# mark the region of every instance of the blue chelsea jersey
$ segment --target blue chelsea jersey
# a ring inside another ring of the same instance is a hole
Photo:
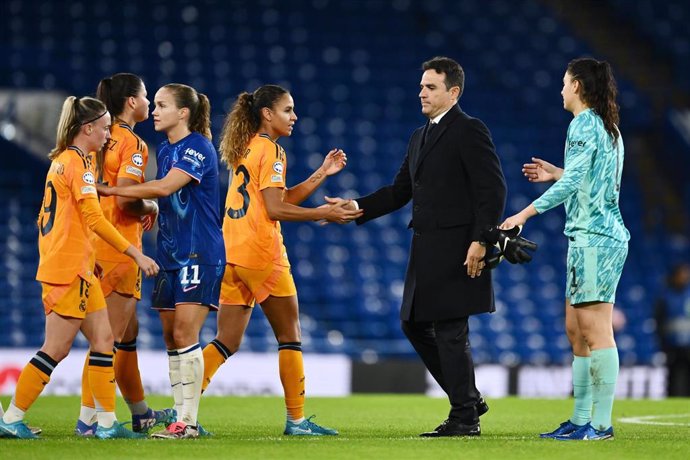
[[[157,153],[157,172],[156,179],[163,179],[173,167],[193,178],[189,183],[169,196],[159,199],[159,231],[157,241],[157,260],[163,270],[173,270],[189,265],[225,265],[225,254],[222,233],[222,221],[219,203],[219,181],[218,158],[216,151],[210,140],[198,133],[194,132],[172,145],[166,140],[161,144]]]

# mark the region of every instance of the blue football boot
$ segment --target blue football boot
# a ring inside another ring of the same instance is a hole
[[[206,430],[201,424],[197,422],[197,428],[199,435],[199,436],[204,437],[209,436],[213,436],[213,433],[209,431]]]
[[[586,425],[581,425],[583,426],[573,424],[570,420],[568,420],[562,423],[561,423],[559,427],[554,430],[550,432],[541,433],[539,436],[542,438],[554,438],[558,436],[565,436],[569,435],[574,432]]]
[[[605,430],[597,430],[589,423],[568,435],[558,436],[553,438],[562,441],[589,441],[612,440],[614,437],[613,427],[612,426]]]
[[[103,428],[102,426],[98,426],[94,436],[99,439],[141,439],[146,438],[146,434],[142,433],[136,433],[128,429],[122,424],[116,421],[115,421],[111,428]]]
[[[169,425],[175,422],[177,415],[176,410],[171,408],[158,411],[149,408],[145,414],[138,415],[132,414],[132,431],[137,432],[146,433],[153,427],[159,425]]]
[[[86,437],[90,437],[94,436],[98,427],[97,421],[90,425],[89,425],[81,420],[79,418],[75,427],[74,432],[77,436]]]
[[[312,415],[311,417],[307,418],[298,424],[287,420],[284,435],[299,436],[313,436],[334,435],[338,435],[338,431],[333,429],[320,426],[310,420],[316,416]]]
[[[23,421],[21,420],[11,423],[5,423],[0,416],[0,434],[7,438],[26,439],[39,439]]]

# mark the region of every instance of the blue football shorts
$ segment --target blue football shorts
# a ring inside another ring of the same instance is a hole
[[[176,305],[186,303],[206,306],[213,310],[218,310],[220,290],[226,264],[220,265],[185,265],[179,269],[171,270],[160,270],[156,278],[152,299],[152,308],[158,310],[174,310]]]

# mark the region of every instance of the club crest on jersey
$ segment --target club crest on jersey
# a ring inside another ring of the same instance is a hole
[[[84,182],[91,185],[95,184],[95,179],[93,173],[89,171],[88,171],[83,174],[82,178]]]
[[[279,174],[282,174],[284,169],[283,163],[279,161],[277,161],[273,163],[273,167],[272,165],[274,171]]]
[[[131,160],[133,164],[139,167],[142,167],[144,163],[143,158],[143,157],[140,153],[136,153],[132,155]]]

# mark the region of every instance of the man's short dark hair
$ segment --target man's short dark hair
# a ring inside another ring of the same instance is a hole
[[[444,82],[447,90],[454,86],[459,86],[459,91],[458,98],[462,95],[464,87],[464,72],[459,63],[449,57],[437,56],[427,61],[422,64],[422,70],[424,71],[432,69],[438,73],[444,73],[445,77]]]

